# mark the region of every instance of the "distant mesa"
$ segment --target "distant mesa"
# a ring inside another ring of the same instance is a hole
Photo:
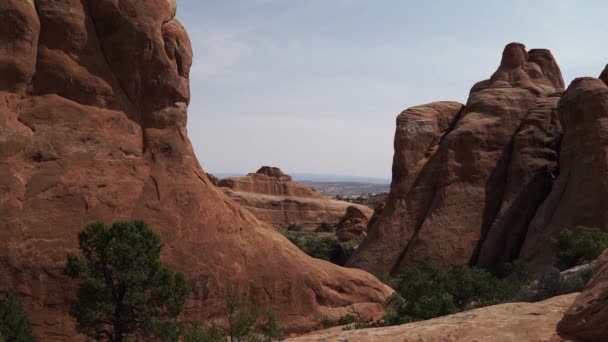
[[[293,181],[291,176],[285,174],[277,167],[264,166],[254,173],[250,173],[246,176],[222,179],[218,185],[226,194],[253,213],[257,218],[274,226],[285,228],[291,224],[301,225],[304,229],[313,230],[322,222],[337,224],[351,204],[347,202],[335,200],[323,195],[313,188]],[[372,210],[364,205],[355,205],[364,215],[371,216]]]

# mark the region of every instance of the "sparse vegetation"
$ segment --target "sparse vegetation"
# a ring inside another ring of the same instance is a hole
[[[265,311],[256,306],[248,306],[238,295],[229,295],[226,301],[227,319],[227,328],[216,324],[212,324],[205,326],[198,324],[194,324],[185,335],[184,342],[263,342],[279,339],[283,336],[282,330],[277,321],[276,317],[273,313]]]
[[[329,261],[338,265],[344,265],[350,256],[354,251],[355,248],[352,243],[341,243],[336,240],[334,234],[329,233],[303,232],[284,231],[283,234],[295,245],[307,254],[313,257],[324,260]]]
[[[334,225],[330,223],[323,221],[325,222],[320,223],[318,227],[315,231],[316,232],[333,232],[334,230]]]
[[[583,289],[585,285],[591,277],[591,268],[585,269],[581,271],[567,276],[563,276],[558,268],[554,267],[550,267],[545,271],[537,281],[532,282],[521,288],[511,301],[516,302],[535,302],[556,296],[570,293],[577,292]]]
[[[512,297],[520,288],[521,280],[514,276],[503,278],[497,278],[487,271],[479,268],[473,268],[463,265],[448,267],[443,267],[433,262],[425,262],[408,266],[397,278],[394,287],[396,291],[389,299],[387,305],[387,311],[383,320],[386,325],[400,324],[412,321],[428,319],[474,308],[500,303]]]
[[[580,226],[574,229],[565,229],[556,237],[551,240],[551,244],[557,260],[556,265],[561,271],[596,259],[603,251],[608,248],[608,234],[596,228],[592,228]]]
[[[288,231],[300,231],[302,230],[302,226],[298,224],[294,223],[290,224],[289,224],[287,228]]]
[[[83,280],[77,295],[77,301],[70,312],[77,322],[76,329],[92,339],[117,342],[131,340],[138,336],[154,340],[169,341],[177,341],[181,332],[181,324],[177,318],[181,311],[190,290],[183,273],[176,273],[160,262],[161,244],[160,237],[155,233],[142,221],[116,222],[109,227],[99,222],[88,225],[79,235],[79,246],[82,257],[67,255],[66,275]]]
[[[24,309],[21,300],[16,292],[12,290],[9,290],[4,299],[0,303],[0,341],[13,342],[31,342],[36,341],[30,322]]]

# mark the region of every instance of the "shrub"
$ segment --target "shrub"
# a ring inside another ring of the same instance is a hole
[[[70,312],[76,321],[77,330],[93,339],[105,339],[113,341],[124,341],[134,338],[135,334],[141,334],[151,339],[167,341],[178,341],[181,326],[177,320],[190,290],[183,273],[176,273],[160,262],[160,255],[162,248],[160,237],[155,233],[142,221],[115,222],[110,228],[102,223],[89,224],[79,235],[79,247],[83,257],[68,255],[65,272],[69,276],[83,280],[77,294],[77,301]]]
[[[232,294],[226,297],[226,304],[228,328],[225,332],[230,341],[269,341],[282,337],[282,330],[278,323],[274,314],[263,310],[259,307],[255,305],[247,305],[239,295]]]
[[[443,267],[433,262],[426,262],[410,265],[398,276],[394,287],[397,292],[388,299],[387,310],[384,318],[385,324],[399,324],[411,321],[428,319],[449,314],[468,309],[499,303],[511,298],[520,288],[520,283],[515,277],[502,279],[495,277],[487,271],[479,268],[473,268],[463,265],[448,267]]]
[[[321,222],[318,227],[315,231],[316,232],[332,232],[334,231],[334,227],[333,224],[326,222]]]
[[[263,310],[255,305],[249,306],[237,295],[230,295],[226,297],[227,323],[227,329],[217,324],[212,324],[205,326],[198,324],[194,324],[186,332],[184,336],[184,342],[226,342],[231,341],[262,342],[275,340],[283,337],[282,330],[278,323],[274,314]]]
[[[227,342],[228,340],[225,331],[222,327],[215,324],[212,324],[206,327],[199,324],[194,324],[190,329],[184,336],[184,342]]]
[[[309,232],[297,232],[285,231],[284,234],[290,241],[304,252],[310,256],[316,258],[332,262],[332,263],[343,266],[354,251],[355,247],[348,243],[341,243],[336,240],[334,236],[323,236],[320,234]]]
[[[0,303],[0,341],[21,342],[27,342],[36,341],[31,325],[19,297],[15,291],[9,290],[4,299]]]
[[[555,267],[551,267],[546,270],[543,273],[537,281],[531,283],[526,286],[521,288],[511,301],[516,302],[535,302],[559,295],[577,292],[583,289],[585,285],[591,276],[591,269],[586,270],[570,275],[566,277],[561,274],[559,269]]]
[[[293,224],[289,224],[287,228],[288,231],[300,231],[302,230],[302,226],[295,223],[291,223]]]
[[[554,252],[557,260],[555,265],[562,270],[570,268],[585,262],[595,260],[608,246],[608,234],[603,232],[596,228],[592,228],[580,226],[574,229],[566,229],[560,232],[558,236],[550,240]]]

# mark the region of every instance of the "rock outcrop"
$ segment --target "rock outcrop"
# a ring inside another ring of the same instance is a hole
[[[254,193],[266,195],[279,196],[319,198],[324,198],[318,191],[311,187],[303,185],[293,181],[291,176],[285,174],[277,167],[262,166],[257,172],[246,175],[248,176],[227,178],[223,179],[218,183],[220,187],[228,188],[235,192],[241,192]]]
[[[325,222],[334,224],[338,223],[345,213],[347,208],[353,204],[347,202],[335,200],[322,195],[315,189],[293,181],[291,177],[283,173],[280,169],[275,167],[263,166],[255,173],[250,173],[246,176],[222,179],[218,185],[226,194],[237,202],[251,211],[257,218],[274,226],[285,228],[291,224],[297,224],[308,230],[316,229],[320,223]],[[371,209],[362,205],[354,205],[369,217],[373,214]]]
[[[288,331],[305,331],[317,326],[324,316],[341,316],[354,306],[370,313],[378,313],[390,289],[363,271],[342,268],[307,256],[282,236],[223,194],[208,178],[195,157],[186,131],[187,107],[189,100],[189,70],[193,56],[187,34],[175,17],[175,1],[48,0],[3,0],[0,7],[0,293],[14,287],[21,295],[40,340],[76,340],[74,323],[68,316],[68,306],[75,298],[76,283],[62,276],[67,253],[77,253],[77,234],[90,222],[142,218],[159,233],[165,246],[162,257],[166,263],[187,275],[193,291],[186,305],[185,319],[196,321],[222,317],[227,290],[234,290],[265,308],[273,310]]]
[[[534,303],[513,303],[491,306],[424,321],[389,327],[368,329],[359,329],[343,331],[341,327],[315,332],[292,339],[286,340],[295,342],[316,341],[328,342],[333,341],[365,342],[372,341],[418,342],[423,341],[477,341],[482,342],[507,341],[530,342],[551,342],[574,341],[557,333],[556,326],[563,314],[574,300],[577,294],[569,294]],[[605,339],[596,339],[591,341],[602,341]]]
[[[606,250],[598,259],[595,263],[592,278],[570,308],[566,312],[564,316],[558,324],[558,330],[564,334],[578,339],[584,341],[604,341],[608,335],[608,299],[608,250]]]
[[[218,186],[220,181],[215,175],[208,173],[206,173],[206,175],[209,180],[213,185]]]
[[[391,274],[398,272],[405,264],[430,258],[445,264],[470,264],[494,267],[511,260],[518,255],[530,222],[544,199],[549,194],[558,167],[557,162],[561,128],[556,109],[563,85],[560,71],[549,50],[536,50],[527,52],[522,44],[512,43],[505,47],[499,69],[488,79],[472,86],[466,106],[451,102],[438,102],[411,108],[400,114],[397,119],[391,191],[386,207],[370,227],[368,235],[349,262],[350,266]]]
[[[369,220],[369,216],[367,215],[356,206],[349,206],[346,211],[346,212],[340,221],[336,226],[336,236],[339,241],[344,241],[357,240],[365,237]]]
[[[564,132],[559,153],[559,176],[555,182],[550,193],[529,225],[527,237],[521,251],[521,257],[535,266],[552,262],[552,253],[546,241],[565,228],[571,228],[582,225],[608,230],[608,213],[605,209],[605,204],[608,199],[608,182],[605,176],[608,171],[608,160],[605,149],[608,145],[608,86],[600,79],[587,77],[575,79],[561,97],[558,110]]]

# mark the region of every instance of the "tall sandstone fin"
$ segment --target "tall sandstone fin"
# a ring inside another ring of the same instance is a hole
[[[534,209],[521,213],[518,208],[527,204],[519,198],[528,194],[515,185],[517,174],[534,189],[541,188],[537,201],[542,201],[548,192],[547,183],[551,184],[551,171],[556,163],[555,141],[561,132],[556,120],[555,108],[563,82],[559,68],[549,50],[526,50],[523,44],[511,43],[505,47],[499,67],[489,80],[481,81],[472,87],[467,103],[458,115],[454,114],[449,129],[434,148],[431,156],[420,165],[407,162],[408,156],[419,152],[419,145],[404,142],[411,140],[422,140],[413,133],[399,128],[399,121],[395,137],[395,156],[393,162],[393,183],[386,208],[369,229],[368,236],[354,256],[349,261],[349,265],[373,271],[394,274],[411,262],[432,259],[444,264],[496,264],[508,259],[517,252],[527,226],[534,214]],[[505,235],[514,236],[514,240],[496,250],[490,245]],[[407,174],[410,179],[407,191],[399,190],[402,174]],[[546,154],[546,158],[537,156],[535,151],[527,155],[525,149],[536,149]],[[539,137],[535,132],[535,125],[543,126]],[[545,126],[550,126],[550,133],[545,133]],[[511,235],[511,221],[516,225]]]
[[[0,293],[14,287],[21,295],[40,340],[79,340],[68,312],[73,301],[77,284],[63,276],[66,253],[77,253],[77,234],[87,224],[98,220],[108,222],[130,219],[144,219],[159,233],[165,246],[162,257],[169,265],[186,274],[193,290],[187,302],[185,318],[196,321],[222,317],[227,293],[235,290],[264,308],[273,310],[288,331],[304,331],[316,327],[324,316],[341,317],[356,307],[360,313],[378,314],[390,289],[368,273],[339,267],[307,256],[283,237],[226,196],[210,181],[196,159],[186,131],[187,107],[189,100],[189,72],[192,54],[187,34],[175,18],[175,1],[159,0],[40,0],[34,1],[6,0],[0,4],[0,217]]]
[[[548,240],[564,229],[583,225],[608,230],[608,213],[605,209],[605,204],[608,199],[608,183],[605,176],[608,169],[606,150],[608,143],[608,137],[606,133],[608,121],[608,86],[600,79],[589,77],[575,79],[561,97],[558,108],[561,122],[564,132],[561,144],[559,159],[560,168],[558,177],[549,195],[537,212],[528,229],[528,233],[521,251],[521,258],[529,262],[534,270],[553,261],[553,257]]]

